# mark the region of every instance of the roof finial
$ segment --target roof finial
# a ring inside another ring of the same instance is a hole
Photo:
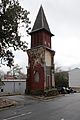
[[[41,6],[45,5],[46,1],[47,0],[41,0]]]
[[[42,7],[42,4],[39,6]]]

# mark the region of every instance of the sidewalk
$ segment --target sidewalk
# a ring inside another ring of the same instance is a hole
[[[14,106],[18,103],[16,101],[10,100],[2,97],[7,96],[16,95],[14,94],[2,93],[0,93],[0,109],[8,107]]]
[[[7,94],[2,94],[4,95],[0,95],[0,109],[8,107],[14,106],[18,103],[16,101],[12,100],[9,99],[4,97],[5,96],[10,96]],[[47,101],[51,100],[58,97],[65,96],[61,94],[58,94],[60,95],[46,97],[45,96],[41,96],[29,95],[25,95],[26,97],[34,100]],[[12,94],[12,96],[15,95],[17,94]],[[11,97],[11,94],[10,95]],[[19,95],[19,94],[18,93],[18,95]]]
[[[0,109],[12,106],[16,105],[16,102],[14,101],[3,98],[0,98]]]

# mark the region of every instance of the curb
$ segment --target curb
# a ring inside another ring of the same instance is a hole
[[[19,95],[23,95],[21,94],[17,93],[19,94],[16,93],[14,94],[0,94],[0,97],[7,96],[12,96]]]
[[[55,98],[65,96],[65,94],[60,94],[62,95],[51,96],[47,97],[43,96],[26,96],[32,99],[41,100],[51,100]]]
[[[5,100],[9,102],[8,103],[7,102],[5,106],[4,104],[0,106],[0,109],[9,107],[14,106],[18,103],[14,101],[12,102],[9,101],[11,100]]]

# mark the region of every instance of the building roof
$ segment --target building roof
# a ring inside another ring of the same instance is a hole
[[[69,70],[69,72],[78,71],[80,72],[80,68],[76,68]]]
[[[37,31],[44,29],[45,30],[51,34],[53,37],[53,35],[50,31],[50,29],[47,21],[46,18],[42,5],[41,6],[39,10],[38,14],[35,21],[34,25],[30,34]]]
[[[18,74],[20,75],[7,75],[9,74],[5,75],[4,76],[4,80],[7,79],[11,80],[18,79],[26,79],[26,76],[28,76],[22,73]]]

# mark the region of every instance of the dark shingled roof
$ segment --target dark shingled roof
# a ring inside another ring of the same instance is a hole
[[[44,11],[42,6],[42,4],[40,8],[37,16],[33,27],[31,33],[35,32],[39,30],[43,29],[50,33],[52,35],[53,35],[50,31],[49,26],[46,19]]]

